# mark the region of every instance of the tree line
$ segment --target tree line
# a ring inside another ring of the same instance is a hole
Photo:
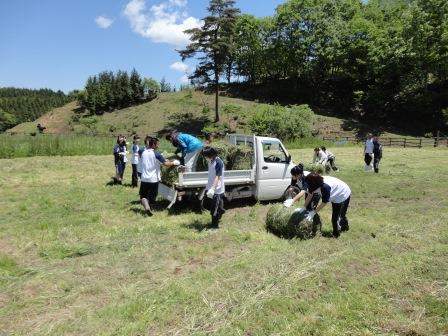
[[[213,87],[218,98],[220,84],[232,94],[285,103],[306,103],[319,107],[327,108],[345,115],[402,127],[422,130],[446,129],[448,125],[448,2],[444,0],[371,0],[366,3],[359,0],[289,0],[277,7],[274,16],[260,18],[240,13],[233,0],[210,0],[207,16],[202,27],[186,31],[191,37],[191,43],[179,53],[183,60],[194,56],[199,61],[195,71],[189,78],[198,85]],[[216,107],[216,122],[220,118]]]
[[[90,76],[87,80],[84,90],[78,92],[77,96],[81,107],[89,112],[97,114],[102,114],[116,109],[120,109],[154,99],[161,90],[159,83],[153,79],[149,78],[142,78],[134,68],[129,75],[126,71],[119,70],[115,73],[111,71],[104,71],[96,75]]]
[[[38,118],[50,110],[57,107],[63,106],[74,98],[72,95],[67,95],[60,91],[55,92],[55,91],[48,89],[38,89],[40,90],[8,87],[0,88],[0,131],[3,131],[20,123],[32,121]]]

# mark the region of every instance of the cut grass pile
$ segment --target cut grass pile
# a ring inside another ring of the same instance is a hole
[[[324,233],[308,240],[282,239],[265,230],[265,220],[270,204],[230,203],[219,230],[204,230],[211,215],[193,213],[186,206],[167,211],[162,203],[155,207],[155,215],[149,218],[142,215],[136,190],[126,186],[131,174],[127,168],[124,185],[107,185],[114,170],[112,156],[38,157],[0,160],[0,334],[11,335],[307,335],[344,335],[381,336],[412,335],[431,336],[448,334],[448,205],[446,201],[448,156],[446,149],[386,149],[379,175],[365,172],[362,147],[334,148],[340,170],[332,174],[348,183],[353,192],[348,213],[351,228],[338,239],[326,238],[331,231],[331,207],[327,206],[320,212]],[[293,150],[293,162],[302,162],[312,154],[309,150]]]

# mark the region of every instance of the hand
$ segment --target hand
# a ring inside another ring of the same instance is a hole
[[[180,165],[180,161],[178,160],[173,160],[173,162],[172,162],[174,166],[179,166]]]
[[[310,211],[307,216],[306,218],[308,221],[312,221],[314,216],[315,216],[316,212],[315,214],[315,211]]]
[[[208,198],[213,198],[214,194],[215,194],[215,190],[212,188],[208,190],[206,194]]]
[[[287,208],[291,207],[294,201],[292,200],[294,199],[288,199],[284,201],[283,204],[283,205]]]
[[[176,155],[180,158],[182,158],[182,153],[178,152],[180,153],[176,153]]]
[[[303,208],[296,208],[298,209],[294,210],[294,212],[302,212],[306,210]]]

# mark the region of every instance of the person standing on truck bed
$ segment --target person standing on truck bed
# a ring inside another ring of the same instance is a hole
[[[198,156],[203,148],[203,144],[201,140],[189,134],[185,133],[178,132],[174,132],[166,136],[166,139],[171,142],[173,146],[177,147],[176,154],[181,152],[182,156],[182,162],[185,166],[187,172],[195,171],[195,166]]]
[[[208,181],[206,189],[206,196],[212,200],[210,208],[210,212],[212,220],[210,228],[219,228],[219,222],[222,216],[225,212],[224,207],[224,194],[225,190],[224,177],[224,164],[222,160],[218,157],[217,152],[214,148],[206,146],[202,151],[203,155],[207,161],[208,165]]]
[[[158,186],[161,179],[161,165],[168,167],[181,165],[178,160],[169,161],[165,159],[162,154],[157,151],[159,143],[159,139],[148,136],[145,139],[145,149],[141,155],[139,164],[141,171],[141,181],[139,195],[140,193],[140,199],[145,211],[148,216],[152,216],[152,212],[150,204],[154,203],[158,193]]]

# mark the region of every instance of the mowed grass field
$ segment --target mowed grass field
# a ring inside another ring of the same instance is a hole
[[[447,149],[386,149],[380,174],[364,173],[361,147],[334,148],[341,171],[334,174],[350,184],[353,194],[349,210],[350,230],[337,240],[321,236],[305,241],[280,239],[265,231],[264,220],[269,204],[242,204],[229,208],[218,231],[202,230],[209,221],[209,215],[181,209],[171,213],[161,209],[151,218],[143,217],[139,211],[137,191],[128,187],[107,185],[114,171],[112,156],[38,157],[0,160],[0,335],[448,335],[448,329],[448,167]],[[312,149],[292,151],[294,162],[310,160]],[[323,210],[324,231],[330,231],[330,206]],[[126,173],[129,182],[130,169]]]

